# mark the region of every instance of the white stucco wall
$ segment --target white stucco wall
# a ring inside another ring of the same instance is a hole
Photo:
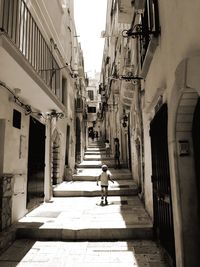
[[[26,104],[31,104],[33,111],[44,112],[50,112],[54,110],[65,112],[65,119],[54,120],[55,124],[46,117],[46,121],[42,119],[42,123],[47,125],[46,129],[45,158],[45,200],[47,201],[52,197],[51,186],[51,156],[52,132],[55,128],[59,134],[61,142],[59,169],[60,176],[59,181],[60,183],[63,177],[65,165],[66,135],[67,125],[70,125],[69,166],[74,167],[75,162],[74,101],[74,81],[72,77],[73,59],[73,46],[74,34],[73,11],[73,2],[69,0],[61,0],[49,1],[45,0],[37,1],[33,1],[25,0],[44,37],[49,47],[52,45],[52,51],[60,67],[66,66],[66,63],[71,66],[62,69],[62,76],[67,79],[65,108],[55,95],[49,103],[48,97],[45,101],[45,95],[50,88],[44,87],[48,90],[43,93],[42,81],[39,76],[37,87],[39,89],[36,93],[34,79],[36,74],[26,61],[27,66],[25,66],[23,57],[15,47],[9,44],[8,49],[2,46],[2,40],[0,40],[1,55],[5,55],[1,62],[0,70],[1,76],[1,80],[12,90],[15,88],[22,88],[19,98]],[[6,121],[4,147],[2,163],[2,172],[10,173],[14,174],[13,211],[13,222],[21,217],[27,212],[26,208],[28,151],[29,123],[29,116],[25,116],[24,111],[18,106],[9,100],[9,95],[5,88],[0,87],[1,104],[0,107],[0,117]],[[22,126],[20,130],[12,127],[12,113],[13,107],[22,113]],[[23,154],[19,159],[20,147],[20,138],[22,137]],[[22,67],[30,71],[26,73],[22,71]],[[36,98],[36,102],[32,102],[32,98]],[[38,116],[35,112],[32,116]],[[53,38],[53,43],[49,40]],[[3,67],[6,63],[6,68]],[[23,95],[26,91],[26,96]],[[37,117],[38,121],[41,118]]]
[[[198,33],[200,29],[199,18],[200,4],[198,0],[188,1],[184,0],[170,1],[159,0],[161,34],[159,38],[159,44],[156,50],[145,81],[145,103],[144,110],[145,140],[144,139],[145,148],[145,204],[152,217],[152,195],[151,190],[152,186],[150,177],[151,175],[151,168],[149,160],[151,154],[149,142],[150,138],[148,133],[149,123],[155,112],[154,109],[160,95],[164,96],[162,101],[167,102],[168,106],[169,121],[170,121],[168,132],[170,134],[168,139],[171,183],[174,217],[175,235],[177,266],[184,266],[184,250],[182,249],[183,243],[182,237],[183,231],[189,232],[186,225],[183,228],[184,219],[182,223],[180,197],[185,189],[188,188],[188,192],[192,190],[191,196],[194,193],[192,181],[187,184],[187,177],[192,177],[194,166],[190,160],[183,158],[179,159],[176,154],[177,148],[175,138],[175,128],[176,124],[171,122],[176,120],[176,114],[178,103],[178,99],[180,99],[180,94],[174,92],[177,81],[175,75],[178,65],[183,59],[200,54],[200,37]],[[184,82],[186,71],[184,71],[178,82]],[[181,172],[177,171],[177,164],[184,166]],[[186,182],[181,183],[180,188],[180,177]],[[192,143],[191,137],[188,137],[189,142]],[[187,205],[191,201],[191,199],[187,199]],[[194,196],[193,202],[196,201]],[[194,73],[194,69],[190,74]],[[196,69],[200,68],[197,65]],[[194,74],[192,79],[195,79]]]
[[[25,214],[26,210],[27,176],[28,147],[29,127],[29,116],[25,116],[24,111],[12,101],[9,101],[10,93],[4,88],[0,86],[1,101],[0,110],[0,118],[5,120],[5,139],[3,140],[4,144],[4,154],[2,159],[1,157],[1,161],[3,161],[3,168],[2,173],[11,173],[13,176],[13,191],[12,214],[12,221],[15,221],[19,218]],[[12,125],[13,119],[13,108],[21,112],[21,129],[14,128]],[[22,139],[20,144],[20,138]]]

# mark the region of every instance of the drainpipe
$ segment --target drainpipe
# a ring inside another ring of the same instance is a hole
[[[141,88],[141,84],[139,83],[135,90],[136,97],[135,98],[135,105],[136,113],[138,114],[139,126],[139,130],[140,148],[141,161],[140,165],[141,169],[140,168],[141,176],[141,198],[143,198],[144,194],[144,159],[144,150],[143,145],[144,147],[143,129],[143,120],[142,116],[141,101],[141,94],[140,96]]]
[[[51,139],[52,119],[50,118],[48,119],[47,120],[45,137],[45,166],[44,191],[45,195],[44,200],[45,202],[49,202],[52,197],[52,192],[51,175],[51,148]]]
[[[106,128],[107,124],[106,120],[107,118],[106,114],[107,116],[107,112],[105,109],[105,111],[104,115],[105,113],[104,118],[104,129],[105,131],[104,136],[104,140],[108,139],[107,138],[107,129]]]

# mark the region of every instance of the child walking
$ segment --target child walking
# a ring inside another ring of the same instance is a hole
[[[110,144],[108,138],[105,142],[105,143],[106,157],[110,157]]]
[[[103,205],[104,203],[104,198],[105,196],[105,205],[109,204],[108,203],[107,201],[108,189],[108,182],[109,180],[113,182],[114,183],[113,179],[112,181],[110,170],[109,172],[107,165],[102,165],[102,171],[98,178],[97,179],[97,186],[100,179],[101,185],[101,205]]]

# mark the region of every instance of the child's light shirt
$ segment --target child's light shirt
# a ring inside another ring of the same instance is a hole
[[[99,178],[101,182],[101,186],[108,186],[108,181],[111,177],[111,173],[108,171],[104,172],[104,171],[100,174]]]
[[[110,147],[110,144],[109,143],[105,143],[105,147],[108,148]]]

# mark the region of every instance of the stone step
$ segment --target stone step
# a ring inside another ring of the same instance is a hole
[[[74,174],[73,177],[72,181],[94,181],[94,176],[90,175],[92,176],[81,174],[83,175],[79,174]],[[115,175],[115,180],[132,180],[132,178],[131,174],[119,174]],[[100,171],[102,170],[100,169],[99,169]]]
[[[88,156],[89,154],[89,156],[96,155],[100,155],[105,156],[106,155],[106,151],[86,151],[88,152],[84,152],[84,156]]]
[[[110,157],[106,157],[106,155],[101,155],[103,154],[99,155],[95,155],[91,154],[93,155],[85,155],[83,159],[85,160],[83,161],[96,161],[100,160],[103,161],[101,160],[106,161],[114,161],[114,157],[112,154]]]
[[[91,169],[83,168],[78,168],[76,174],[73,174],[73,181],[92,181],[96,180],[96,179],[100,174],[102,172],[101,168],[95,168]],[[127,169],[109,169],[110,172],[114,179],[115,180],[129,180],[129,179],[133,180],[131,172]]]
[[[98,142],[89,142],[88,147],[96,147],[98,148],[106,145],[105,144],[104,142],[100,142],[96,141]]]
[[[17,228],[16,234],[16,238],[22,239],[22,238],[47,241],[74,241],[78,240],[87,241],[106,241],[113,240],[111,241],[126,240],[152,240],[153,234],[152,226],[148,225],[144,225],[136,226],[132,228],[101,228],[79,229],[78,230],[59,228],[58,230],[57,228],[51,229],[53,228],[46,229],[42,228],[37,224],[22,225]]]
[[[83,161],[79,164],[77,164],[77,168],[101,168],[102,165],[105,164],[107,165],[109,169],[115,167],[115,163],[114,160],[106,159],[104,160],[95,160],[91,161],[91,160],[89,161],[85,160]],[[120,162],[121,169],[122,168],[127,168],[127,164],[123,163],[125,162]]]
[[[88,148],[83,152],[87,154],[88,152],[88,154],[95,153],[105,153],[106,151],[105,147],[101,147],[100,149],[94,148]]]
[[[152,226],[152,222],[139,198],[135,196],[118,197],[108,197],[108,205],[100,205],[100,197],[94,197],[54,198],[51,203],[45,203],[28,214],[24,217],[16,224],[17,234],[17,238],[27,238],[41,240],[87,240],[117,240],[140,239],[150,239],[153,237]]]
[[[97,186],[96,181],[71,181],[69,182],[65,181],[58,185],[53,188],[53,196],[56,197],[87,197],[100,196],[101,194],[101,190],[100,186]],[[110,181],[109,187],[108,194],[110,196],[127,196],[131,195],[134,196],[138,194],[138,188],[136,184],[131,179],[129,180],[119,180],[114,182],[114,184],[113,185]]]

